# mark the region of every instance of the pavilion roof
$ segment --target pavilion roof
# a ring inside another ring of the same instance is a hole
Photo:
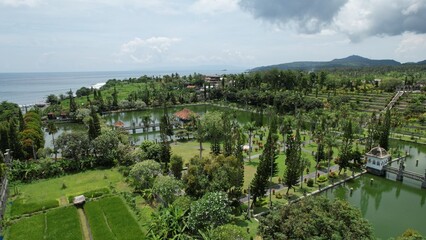
[[[181,120],[186,121],[190,120],[190,118],[192,115],[196,115],[197,114],[192,111],[186,108],[185,108],[183,109],[182,110],[175,113],[174,112],[174,116],[175,116]]]
[[[124,127],[125,123],[124,125],[124,122],[120,121],[117,121],[114,125],[116,127]]]

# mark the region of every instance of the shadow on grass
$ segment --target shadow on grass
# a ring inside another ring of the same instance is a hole
[[[259,164],[259,162],[257,161],[248,161],[244,163],[246,164],[244,165],[251,166],[257,167]]]
[[[248,227],[249,225],[247,221],[252,221],[251,219],[249,220],[245,220],[238,218],[234,218],[233,221],[234,225],[236,225],[240,227]]]

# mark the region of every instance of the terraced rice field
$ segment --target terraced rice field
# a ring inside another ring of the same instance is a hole
[[[89,221],[92,235],[94,240],[135,240],[144,239],[145,237],[139,225],[136,220],[129,211],[121,198],[117,196],[102,199],[97,201],[87,202],[84,208]]]
[[[76,208],[72,206],[69,207],[59,208],[25,218],[19,220],[11,226],[5,239],[12,240],[55,240],[59,239],[64,240],[82,240],[82,233]]]

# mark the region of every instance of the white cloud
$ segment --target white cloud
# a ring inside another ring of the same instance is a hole
[[[120,52],[118,55],[119,57],[126,56],[130,58],[133,62],[140,63],[144,63],[158,61],[162,61],[162,55],[165,55],[172,45],[180,41],[180,38],[157,37],[153,37],[145,39],[142,39],[137,37],[121,45]]]
[[[136,37],[136,38],[126,43],[121,46],[121,52],[126,53],[132,53],[139,49],[140,48],[149,48],[156,51],[156,52],[161,53],[168,50],[171,45],[176,42],[178,42],[181,40],[178,38],[156,37],[152,37],[147,39],[141,39]]]
[[[420,60],[424,60],[426,57],[425,58],[424,54],[426,51],[426,34],[416,34],[407,32],[403,34],[402,39],[399,44],[395,52],[400,58],[409,60],[414,58]]]
[[[34,7],[40,3],[42,1],[38,0],[0,0],[0,5],[4,5],[14,7],[26,6],[29,7]]]
[[[197,1],[189,7],[192,12],[204,14],[212,14],[226,12],[232,12],[238,9],[238,0],[197,0]]]

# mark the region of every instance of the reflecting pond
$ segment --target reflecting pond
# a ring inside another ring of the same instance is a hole
[[[421,189],[421,184],[417,181],[405,178],[403,182],[394,181],[395,175],[388,174],[389,179],[379,177],[369,174],[365,174],[355,181],[349,182],[344,186],[340,186],[326,191],[322,194],[330,198],[336,198],[346,200],[360,209],[363,216],[373,225],[376,236],[382,239],[399,236],[408,228],[412,228],[418,231],[426,237],[426,189]],[[410,155],[406,161],[406,169],[412,171],[423,174],[426,167],[426,146],[417,144],[400,141],[391,141],[391,146],[399,148],[403,152],[407,151]],[[416,168],[416,159],[420,161]],[[350,188],[354,188],[351,195]],[[398,163],[394,163],[396,167]],[[369,181],[373,179],[372,183]]]
[[[132,126],[134,124],[136,126],[143,126],[142,119],[147,114],[154,123],[159,123],[160,119],[163,114],[163,108],[155,108],[153,109],[149,109],[137,111],[110,113],[104,115],[103,119],[107,125],[112,126],[118,121],[122,121],[126,127]],[[234,115],[240,124],[244,124],[249,122],[260,121],[261,114],[240,110],[234,110],[224,106],[219,106],[207,104],[199,104],[197,105],[192,105],[167,108],[168,114],[172,115],[176,112],[182,110],[183,108],[187,108],[199,115],[202,115],[209,111],[214,111],[227,112]],[[156,131],[151,131],[144,133],[141,128],[135,132],[129,131],[131,139],[134,143],[138,144],[144,140],[149,140],[153,141],[156,139],[160,139],[160,134],[157,127]],[[67,123],[57,124],[58,131],[55,135],[55,140],[63,131],[78,130],[87,131],[86,127],[83,124]],[[51,135],[45,132],[45,147],[53,148]],[[262,122],[267,125],[267,118],[263,116]]]
[[[163,114],[164,110],[161,108],[154,108],[145,110],[125,112],[114,113],[110,113],[103,116],[104,121],[105,119],[106,124],[112,126],[118,121],[122,121],[126,127],[135,126],[143,126],[142,119],[147,114],[154,123],[159,123],[160,119]],[[187,106],[171,107],[167,108],[168,114],[172,115],[176,112],[182,110],[183,108],[187,108],[199,115],[202,115],[209,111],[214,111],[227,112],[233,115],[240,124],[244,124],[249,122],[253,122],[260,119],[261,114],[240,110],[234,110],[227,107],[223,107],[214,105],[204,104],[198,105],[191,105]],[[161,138],[157,127],[156,131],[152,132],[152,131],[145,133],[140,129],[135,132],[129,131],[132,135],[131,136],[131,140],[137,144],[144,140],[153,140]],[[266,118],[264,117],[262,122],[266,124]]]

